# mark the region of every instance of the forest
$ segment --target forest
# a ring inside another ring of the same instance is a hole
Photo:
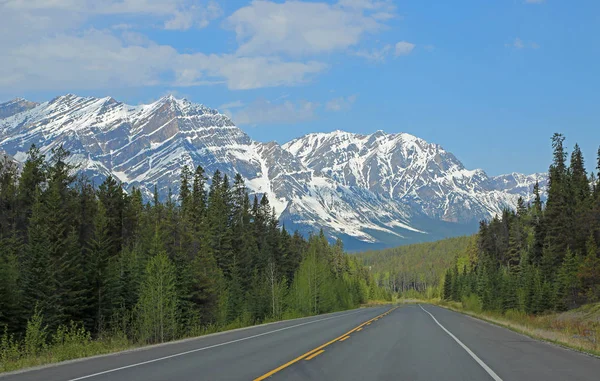
[[[280,226],[266,196],[250,196],[241,176],[237,174],[232,181],[217,170],[208,180],[202,167],[181,169],[181,191],[161,201],[156,193],[148,201],[136,188],[126,193],[118,181],[110,176],[97,187],[69,164],[69,152],[60,147],[54,149],[48,159],[33,145],[22,168],[6,156],[0,163],[0,324],[3,350],[14,346],[30,353],[73,334],[95,339],[115,335],[136,343],[153,343],[197,335],[210,327],[222,328],[242,326],[286,318],[317,314],[356,307],[370,299],[391,299],[390,293],[377,286],[368,270],[344,253],[341,241],[330,245],[323,232],[305,238]]]
[[[430,298],[439,294],[440,283],[447,268],[451,267],[457,257],[461,257],[465,251],[472,250],[475,245],[475,239],[470,236],[465,236],[445,239],[439,241],[414,244],[385,249],[368,251],[356,254],[357,259],[371,270],[378,284],[394,293],[397,293],[404,297],[412,293],[426,294]]]
[[[578,145],[573,148],[568,162],[568,154],[564,146],[564,135],[556,134],[552,137],[553,159],[549,171],[548,201],[543,202],[538,184],[534,189],[534,201],[527,204],[521,199],[516,210],[507,210],[490,221],[481,221],[475,248],[462,254],[446,272],[443,285],[443,299],[475,304],[479,310],[504,312],[512,310],[532,314],[569,310],[585,304],[600,301],[600,182],[592,173],[588,175],[582,153]],[[600,152],[599,148],[597,168],[600,173]]]

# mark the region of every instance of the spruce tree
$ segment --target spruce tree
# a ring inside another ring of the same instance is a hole
[[[94,235],[89,244],[87,251],[87,258],[86,262],[88,279],[91,285],[90,289],[91,293],[90,297],[92,310],[90,315],[94,316],[94,327],[99,330],[107,323],[112,314],[113,302],[108,298],[116,295],[110,295],[107,289],[107,285],[111,280],[108,273],[109,261],[116,256],[111,256],[112,244],[109,229],[109,224],[103,204],[99,201],[97,209],[97,213],[94,220]]]
[[[19,191],[19,214],[18,227],[20,231],[24,233],[24,239],[27,238],[25,233],[27,229],[27,225],[32,213],[33,204],[37,199],[41,191],[42,186],[45,182],[47,177],[47,167],[45,161],[45,157],[35,145],[32,145],[28,151],[27,158],[25,162],[19,179],[19,183],[18,187]]]
[[[580,260],[579,255],[575,254],[570,250],[567,250],[567,253],[559,270],[558,277],[558,283],[557,288],[558,292],[557,299],[557,307],[562,310],[574,308],[578,305],[580,289],[580,280],[578,277],[578,273],[580,266]]]
[[[149,343],[164,342],[175,338],[178,332],[177,321],[177,298],[175,284],[175,268],[164,251],[159,251],[156,255],[151,258],[146,268],[144,279],[141,286],[139,300],[136,307],[139,333],[139,338],[143,341]]]
[[[566,166],[566,153],[563,146],[564,138],[561,134],[555,134],[552,139],[552,144],[554,151],[554,160],[549,171],[549,180],[548,199],[544,219],[546,228],[542,262],[544,276],[550,279],[554,278],[554,273],[553,269],[559,266],[567,249],[568,244],[571,240],[567,233],[572,227],[570,219],[568,189],[568,180]]]
[[[106,212],[108,234],[110,238],[110,257],[116,256],[121,251],[122,245],[123,218],[124,206],[125,203],[124,194],[121,184],[112,176],[108,176],[103,183],[99,186],[98,193],[98,197]]]

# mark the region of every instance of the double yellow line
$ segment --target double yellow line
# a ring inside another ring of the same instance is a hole
[[[389,314],[398,307],[394,307],[386,312],[371,319],[363,323],[349,331],[338,337],[296,358],[286,363],[253,380],[256,381],[261,381],[305,358],[311,358],[315,357],[319,354],[323,353],[324,348],[332,344],[337,341],[339,341],[354,332],[360,330],[365,326],[378,319]]]

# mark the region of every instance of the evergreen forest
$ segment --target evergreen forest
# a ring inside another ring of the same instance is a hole
[[[135,189],[125,192],[119,182],[111,176],[97,186],[81,175],[69,163],[69,153],[60,146],[47,158],[33,145],[23,166],[6,157],[0,162],[0,327],[3,331],[2,347],[6,349],[15,343],[42,348],[47,344],[65,337],[69,332],[94,339],[117,335],[136,343],[154,343],[192,336],[211,330],[243,326],[286,318],[318,314],[356,307],[370,299],[391,299],[390,293],[377,286],[367,269],[344,253],[341,242],[330,244],[322,232],[306,238],[280,226],[266,196],[250,196],[241,175],[231,179],[217,170],[209,180],[202,167],[181,169],[181,191],[161,201],[158,195],[147,197]]]
[[[481,221],[473,250],[466,251],[446,270],[442,290],[442,299],[478,304],[478,309],[503,312],[511,310],[533,314],[567,310],[586,304],[600,301],[600,181],[592,174],[588,175],[580,147],[576,144],[569,156],[564,145],[564,135],[556,134],[552,137],[553,159],[549,171],[548,199],[543,202],[538,184],[534,189],[534,201],[527,204],[521,199],[516,210],[507,210],[490,221]],[[600,149],[596,168],[600,171]]]

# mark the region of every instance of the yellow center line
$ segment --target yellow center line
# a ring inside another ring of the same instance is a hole
[[[358,332],[362,330],[364,328],[360,328],[355,331]]]
[[[342,342],[350,338],[350,336],[346,336],[338,341]]]
[[[359,329],[371,323],[375,319],[380,317],[385,314],[382,314],[365,322],[356,327],[344,334],[304,354],[286,363],[253,380],[256,381],[261,381],[288,367],[301,360],[308,357],[312,355],[344,337],[349,335]],[[395,307],[386,312],[389,313],[399,307]]]
[[[311,360],[324,352],[325,352],[325,350],[321,350],[313,354],[306,358],[305,357],[305,361],[307,361]]]

